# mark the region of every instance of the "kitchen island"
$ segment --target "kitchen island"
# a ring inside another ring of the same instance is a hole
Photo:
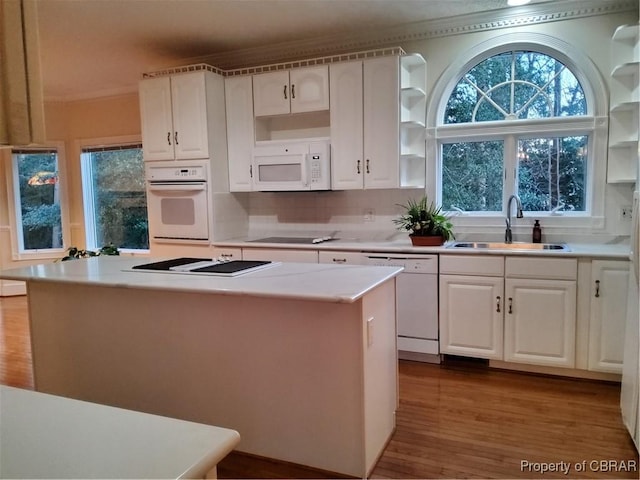
[[[369,475],[394,429],[397,400],[397,372],[395,306],[395,276],[402,270],[395,267],[345,266],[310,264],[280,264],[232,278],[186,274],[131,271],[132,266],[149,262],[131,257],[101,257],[0,271],[0,278],[27,281],[35,386],[38,391],[233,429],[240,433],[239,451],[309,466],[346,475],[361,477]]]

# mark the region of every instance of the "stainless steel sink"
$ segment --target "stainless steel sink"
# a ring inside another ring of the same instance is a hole
[[[454,242],[446,247],[448,248],[482,249],[505,250],[538,251],[540,250],[563,251],[570,251],[569,247],[563,243],[538,243],[516,242],[511,243],[499,242]]]

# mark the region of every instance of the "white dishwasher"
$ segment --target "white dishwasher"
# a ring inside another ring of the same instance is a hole
[[[438,322],[438,255],[404,254],[388,254],[366,253],[367,264],[385,266],[402,266],[405,270],[397,277],[396,286],[396,308],[399,358],[434,363],[440,363],[439,349]]]

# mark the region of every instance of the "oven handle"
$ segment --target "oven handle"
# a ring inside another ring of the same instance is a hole
[[[204,191],[206,188],[206,183],[202,182],[196,183],[149,183],[149,191],[168,191],[172,192],[191,191]]]

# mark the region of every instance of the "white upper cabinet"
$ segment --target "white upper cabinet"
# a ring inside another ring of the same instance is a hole
[[[331,164],[332,188],[337,190],[360,189],[364,188],[363,171],[364,158],[363,153],[364,124],[363,95],[363,66],[361,61],[354,62],[338,63],[330,65],[330,83],[331,87],[330,108],[331,140]]]
[[[364,101],[364,178],[365,188],[393,188],[399,186],[399,112],[399,57],[394,56],[373,59],[364,61],[363,66]]]
[[[399,68],[399,60],[397,56],[390,56],[355,62],[333,64],[330,68],[331,102],[332,188],[337,189],[387,188],[395,188],[399,186]]]
[[[224,134],[224,124],[223,83],[222,78],[210,72],[201,71],[142,80],[139,88],[143,146],[143,156],[146,161],[158,160],[203,159],[212,157],[211,144],[220,140],[209,130],[214,116],[218,123],[221,116]],[[226,159],[226,138],[217,144],[224,147]]]
[[[255,117],[329,110],[329,75],[327,66],[318,66],[295,69],[288,71],[279,71],[253,75],[254,103],[254,113]]]
[[[139,94],[142,130],[144,160],[162,160],[174,158],[173,135],[173,125],[171,101],[171,84],[169,76],[140,81]]]
[[[252,82],[250,76],[238,76],[225,78],[225,95],[227,126],[228,158],[229,164],[229,185],[230,191],[250,191],[252,187],[251,169],[254,140],[254,128]]]
[[[354,62],[338,63],[330,65],[330,123],[332,151],[332,188],[337,189],[424,187],[426,180],[425,169],[426,64],[420,55],[381,57]]]

